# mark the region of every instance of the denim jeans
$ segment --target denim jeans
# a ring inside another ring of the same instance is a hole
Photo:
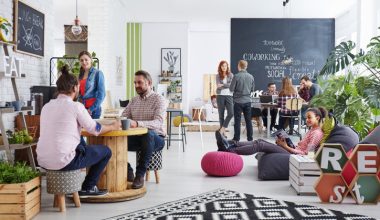
[[[253,131],[251,119],[251,103],[236,103],[235,101],[234,106],[234,135],[233,140],[238,141],[240,140],[241,114],[243,112],[244,117],[246,125],[247,135],[247,139],[248,141],[252,141],[253,139]]]
[[[131,151],[141,151],[141,155],[140,160],[138,163],[139,164],[136,168],[136,176],[144,176],[154,151],[158,151],[162,149],[164,147],[165,143],[164,138],[163,136],[159,136],[156,132],[152,130],[148,130],[148,133],[143,135],[135,136],[129,136],[128,139],[128,150]],[[129,162],[128,164],[128,172],[133,172],[133,170]]]
[[[64,171],[75,170],[87,167],[90,167],[83,183],[82,184],[82,190],[87,190],[91,189],[95,186],[99,179],[101,172],[103,171],[112,155],[110,148],[104,145],[86,145],[86,146],[79,144],[76,149],[76,154],[73,160],[67,165],[60,170]]]

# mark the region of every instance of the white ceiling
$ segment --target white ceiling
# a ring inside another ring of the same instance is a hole
[[[283,0],[118,0],[125,6],[116,12],[128,17],[129,21],[150,22],[202,22],[229,21],[230,18],[279,18],[283,17],[302,18],[334,18],[348,10],[358,0],[291,0],[285,8],[282,5]],[[75,0],[55,0],[54,3],[57,24],[72,24],[75,17]],[[87,20],[87,9],[90,4],[96,4],[96,1],[86,0],[78,0],[78,14],[82,24],[86,24]],[[107,0],[111,5],[113,0]]]

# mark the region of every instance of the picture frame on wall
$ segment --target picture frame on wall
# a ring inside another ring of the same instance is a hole
[[[15,23],[14,28],[14,37],[16,44],[15,51],[39,57],[44,57],[44,47],[45,25],[45,14],[39,11],[19,0],[15,0],[15,10],[14,19]]]
[[[180,77],[182,75],[181,72],[181,48],[161,48],[161,72],[163,75]]]

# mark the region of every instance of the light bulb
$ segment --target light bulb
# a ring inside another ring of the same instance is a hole
[[[82,29],[80,25],[73,25],[71,28],[71,32],[75,35],[80,35],[82,33]]]

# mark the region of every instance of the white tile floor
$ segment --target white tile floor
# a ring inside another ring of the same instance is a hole
[[[225,178],[219,178],[206,176],[199,165],[203,155],[207,152],[216,150],[216,144],[213,132],[203,132],[204,146],[203,150],[199,132],[187,132],[188,143],[184,154],[182,151],[182,146],[174,142],[169,150],[164,149],[164,168],[160,172],[160,184],[154,183],[154,175],[151,175],[151,180],[146,183],[148,193],[144,197],[130,201],[114,203],[92,204],[82,203],[82,207],[77,208],[68,200],[67,209],[65,213],[60,213],[56,208],[52,208],[53,196],[46,193],[46,188],[43,186],[42,203],[42,211],[33,219],[38,220],[84,219],[102,219],[141,209],[148,208],[162,203],[187,197],[219,188],[234,190],[240,192],[295,202],[307,204],[353,213],[366,215],[380,219],[380,204],[376,205],[357,205],[351,200],[346,198],[342,204],[322,204],[316,196],[297,196],[295,192],[289,185],[288,181],[260,181],[257,177],[257,162],[254,156],[244,156],[244,167],[242,171],[238,176]],[[254,138],[263,137],[257,133],[257,128],[254,128]],[[131,153],[130,157],[134,166],[135,154]],[[242,140],[245,140],[245,134],[242,134]]]

